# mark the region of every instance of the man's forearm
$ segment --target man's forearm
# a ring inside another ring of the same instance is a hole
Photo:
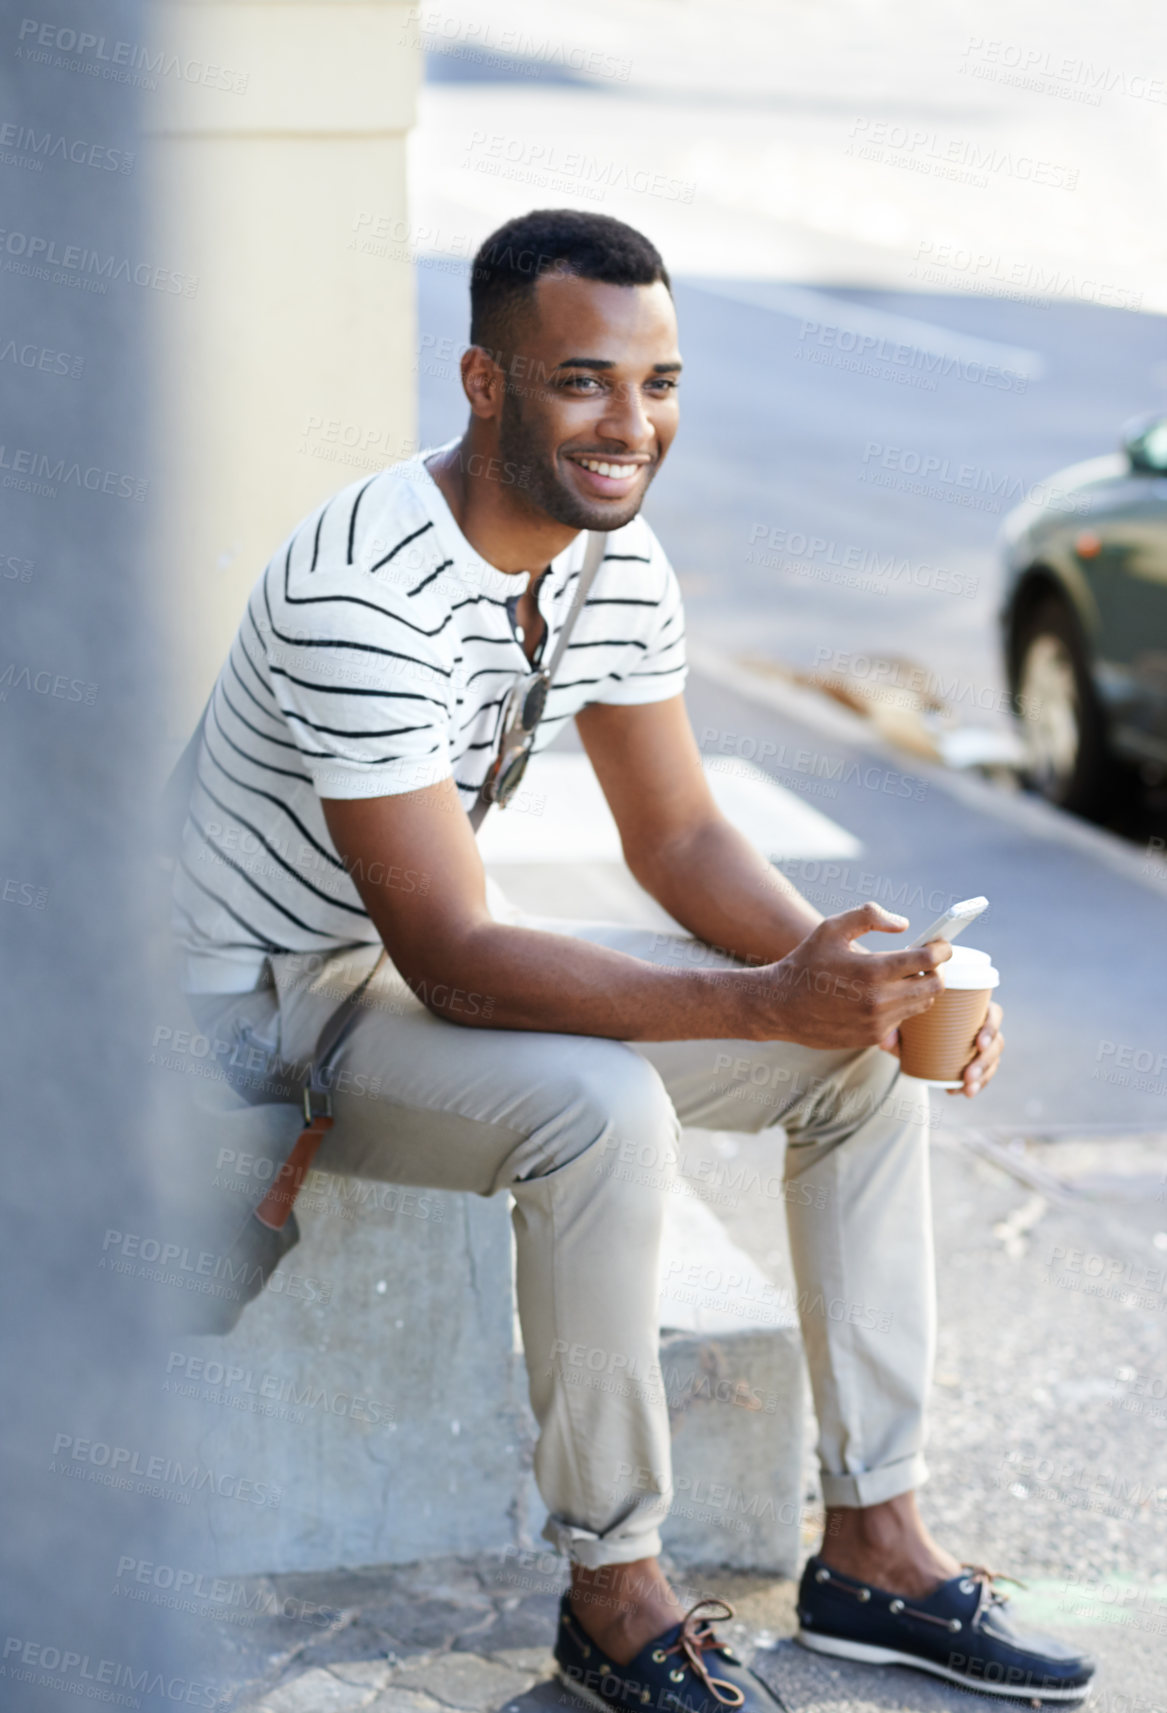
[[[775,1035],[773,997],[764,1005],[752,1005],[750,970],[668,969],[574,937],[488,921],[443,947],[427,947],[424,974],[403,968],[408,984],[430,1009],[453,1022],[476,1026],[598,1036],[633,1041],[754,1037],[763,1009],[767,1016],[766,1034]]]
[[[460,938],[440,962],[457,973],[455,981],[411,983],[428,1004],[452,1021],[641,1041],[716,1038],[753,1038],[760,1027],[768,1038],[788,1038],[786,1017],[774,1018],[774,984],[769,982],[761,1004],[748,970],[724,970],[713,957],[704,970],[688,958],[683,969],[659,967],[573,937],[489,923]],[[697,939],[754,966],[780,962],[823,918],[728,822],[718,819],[638,865],[637,880]]]
[[[696,939],[752,964],[776,962],[785,956],[824,919],[783,874],[768,863],[733,825],[720,816],[634,862],[635,879]]]

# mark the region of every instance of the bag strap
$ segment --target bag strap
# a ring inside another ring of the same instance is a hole
[[[546,668],[547,683],[550,688],[567,647],[579,615],[582,610],[603,558],[606,541],[605,533],[590,530],[573,600]],[[481,792],[469,813],[472,830],[477,834],[491,806],[491,800]],[[538,730],[539,719],[531,730]]]
[[[374,977],[388,956],[383,949],[361,982],[328,1017],[319,1035],[303,1086],[303,1106],[304,1126],[287,1158],[273,1179],[269,1189],[253,1212],[256,1219],[270,1230],[281,1230],[288,1220],[297,1197],[325,1134],[334,1123],[328,1078],[334,1059],[357,1020],[362,1000]]]
[[[606,544],[606,535],[598,531],[590,531],[575,593],[567,616],[546,669],[549,683],[553,680],[565,652],[575,625],[602,561]]]

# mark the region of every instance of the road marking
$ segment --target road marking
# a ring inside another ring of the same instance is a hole
[[[680,282],[705,292],[793,318],[909,346],[922,353],[1003,368],[1035,381],[1044,373],[1044,359],[1039,352],[973,336],[926,321],[856,303],[808,288],[775,281],[748,281],[685,277]]]

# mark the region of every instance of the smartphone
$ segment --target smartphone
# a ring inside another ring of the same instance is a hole
[[[927,929],[911,941],[905,949],[918,949],[935,940],[953,941],[974,920],[987,909],[989,900],[985,897],[979,896],[955,904]]]

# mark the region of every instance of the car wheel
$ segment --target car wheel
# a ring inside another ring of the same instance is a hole
[[[1107,752],[1105,719],[1092,681],[1085,646],[1075,618],[1061,599],[1047,596],[1022,615],[1016,630],[1013,649],[1015,702],[1025,751],[1023,782],[1052,803],[1093,819],[1101,816],[1108,807],[1114,770]]]

